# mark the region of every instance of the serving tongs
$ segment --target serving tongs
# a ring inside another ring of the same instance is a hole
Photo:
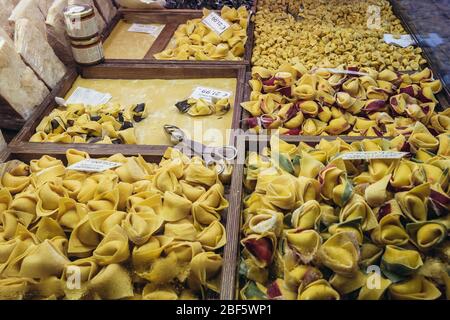
[[[173,125],[164,125],[165,132],[169,135],[171,142],[175,148],[181,151],[189,156],[197,155],[205,161],[206,166],[215,166],[219,175],[223,173],[231,162],[237,158],[238,150],[233,146],[211,147],[195,141],[188,139],[185,133],[179,128]]]

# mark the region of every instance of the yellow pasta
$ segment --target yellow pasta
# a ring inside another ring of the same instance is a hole
[[[269,148],[263,149],[261,153],[249,152],[243,180],[246,192],[242,214],[241,260],[239,270],[241,276],[240,299],[320,300],[356,299],[365,300],[395,299],[432,300],[448,295],[448,237],[450,201],[449,195],[449,156],[439,152],[437,147],[430,151],[421,148],[416,140],[399,136],[392,140],[376,139],[357,141],[350,144],[338,138],[334,140],[322,140],[314,146],[303,143],[291,145],[272,135]],[[345,153],[359,151],[400,151],[411,151],[405,159],[342,160]],[[435,172],[428,175],[420,175],[424,171]],[[412,169],[409,175],[405,167]]]
[[[12,161],[2,164],[2,177],[0,183],[0,298],[8,299],[201,299],[205,290],[220,293],[220,278],[222,263],[220,251],[226,243],[226,232],[221,220],[221,211],[228,207],[221,176],[213,169],[206,167],[202,159],[187,157],[177,150],[168,148],[160,164],[148,163],[141,157],[127,157],[117,154],[105,159],[120,164],[117,168],[95,173],[70,170],[60,161],[48,155],[31,161],[29,165],[19,161]],[[70,165],[90,158],[89,154],[75,150],[68,150],[66,154],[67,161]]]
[[[309,71],[303,64],[283,64],[277,69],[269,69],[256,66],[252,70],[250,101],[243,102],[241,105],[251,116],[243,120],[251,132],[259,133],[268,131],[291,135],[315,135],[384,136],[411,135],[415,137],[420,133],[428,135],[450,132],[449,110],[438,112],[439,105],[435,95],[443,89],[440,80],[434,80],[431,70],[427,68],[420,72],[411,74],[401,74],[385,69],[379,72],[371,68],[358,68],[341,65],[336,68],[315,68]],[[425,149],[434,150],[438,143],[437,139],[431,139]]]
[[[276,69],[284,63],[303,63],[307,68],[320,67],[335,67],[341,64],[346,64],[358,67],[369,67],[379,70],[385,69],[398,70],[418,70],[425,62],[421,55],[421,49],[411,47],[403,48],[384,43],[383,36],[386,32],[396,35],[406,34],[400,22],[395,16],[388,1],[384,0],[380,1],[376,0],[364,1],[355,0],[347,1],[333,0],[319,3],[314,0],[308,0],[300,2],[293,0],[284,1],[268,0],[258,1],[258,10],[255,16],[255,43],[252,60],[253,65]]]

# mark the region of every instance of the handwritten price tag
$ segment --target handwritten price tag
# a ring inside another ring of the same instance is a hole
[[[91,89],[81,87],[77,87],[68,99],[66,100],[60,97],[55,98],[56,103],[61,106],[66,106],[72,104],[83,104],[89,106],[93,106],[102,105],[108,103],[112,97],[112,95],[108,93],[104,93]]]
[[[408,154],[407,152],[385,151],[370,151],[366,152],[348,152],[338,157],[342,158],[344,160],[361,160],[382,159],[400,159],[407,155]]]
[[[190,97],[190,98],[199,99],[201,98],[210,102],[213,102],[221,99],[228,98],[233,94],[229,91],[225,91],[211,88],[203,87],[196,87]]]
[[[127,30],[130,32],[142,33],[146,33],[156,37],[159,35],[162,30],[162,28],[163,27],[159,26],[144,24],[139,24],[135,23]]]
[[[390,34],[384,34],[384,41],[388,44],[392,44],[405,48],[409,46],[413,46],[417,44],[415,42],[414,39],[410,36],[412,35],[401,35],[400,37],[396,38],[394,35]]]
[[[230,24],[226,21],[220,16],[216,13],[215,12],[211,12],[208,16],[203,19],[202,22],[204,24],[214,32],[219,35],[220,35],[229,28],[230,28]]]
[[[95,159],[86,159],[72,165],[66,168],[69,170],[74,170],[79,171],[96,173],[97,172],[101,172],[121,166],[123,164],[103,160]]]

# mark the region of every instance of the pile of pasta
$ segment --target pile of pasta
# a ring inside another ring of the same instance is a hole
[[[160,164],[148,163],[140,156],[128,157],[118,154],[105,159],[122,165],[100,173],[87,173],[68,169],[61,161],[49,156],[44,156],[27,164],[16,160],[3,164],[2,170],[0,197],[0,299],[198,299],[208,292],[219,292],[222,261],[221,248],[226,244],[226,233],[221,221],[221,212],[229,206],[224,196],[224,188],[216,169],[208,168],[200,158],[188,158],[179,151],[169,147]],[[70,148],[66,154],[68,166],[86,159],[90,155]]]
[[[201,20],[210,14],[209,9],[203,9],[203,18],[188,20],[185,24],[181,24],[175,32],[174,35],[175,48],[168,48],[161,52],[154,55],[157,60],[241,60],[245,52],[245,45],[247,40],[248,12],[244,6],[237,9],[224,6],[221,10],[221,17],[230,24],[229,28],[219,35],[202,23]]]
[[[137,144],[134,125],[149,116],[149,110],[145,103],[140,104],[124,107],[118,104],[91,106],[87,106],[80,104],[73,104],[66,107],[55,108],[49,115],[44,117],[36,129],[36,133],[30,138],[30,142],[80,143],[117,144]]]
[[[258,9],[255,19],[255,42],[252,58],[252,65],[275,69],[284,63],[303,63],[308,69],[317,66],[335,66],[341,64],[348,64],[363,67],[371,67],[380,71],[384,69],[399,70],[418,70],[427,61],[421,56],[422,51],[419,47],[415,48],[411,46],[404,48],[385,43],[383,39],[384,34],[392,34],[397,37],[406,33],[399,20],[393,13],[389,0],[371,0],[367,1],[353,0],[330,0],[326,1],[308,0],[299,1],[295,0],[280,1],[274,0],[260,0],[258,4]]]
[[[338,138],[331,141],[323,139],[314,147],[302,142],[298,146],[286,143],[273,136],[270,150],[263,150],[262,154],[250,153],[247,160],[245,186],[250,193],[244,200],[241,262],[240,267],[242,299],[398,299],[424,300],[450,296],[450,242],[448,238],[450,199],[449,175],[450,161],[449,135],[443,134],[438,137],[420,135],[407,139],[401,135],[390,141],[382,139],[367,139],[349,144]],[[351,151],[397,151],[407,149],[411,153],[404,159],[343,160],[342,156]],[[432,148],[428,142],[435,143]]]
[[[203,116],[213,115],[214,114],[219,116],[224,115],[231,109],[231,102],[229,98],[225,98],[216,100],[211,102],[201,98],[198,99],[190,98],[189,99],[181,101],[175,104],[178,110],[182,113],[186,113],[190,116],[194,117]]]
[[[346,67],[342,65],[335,69],[319,68],[308,71],[302,64],[284,64],[277,71],[259,67],[253,67],[252,72],[250,100],[240,105],[253,116],[243,120],[252,132],[259,132],[264,129],[277,131],[281,134],[318,136],[323,135],[374,136],[395,136],[399,134],[409,135],[416,123],[420,123],[436,134],[450,132],[450,109],[437,114],[438,101],[434,95],[443,90],[440,80],[434,80],[431,70],[427,68],[414,74],[400,74],[386,69],[380,72],[367,68]]]

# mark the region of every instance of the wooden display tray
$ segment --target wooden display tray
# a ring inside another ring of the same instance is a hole
[[[124,20],[128,22],[145,24],[146,23],[164,24],[165,26],[159,35],[156,39],[143,59],[105,59],[105,63],[122,63],[145,64],[153,64],[166,65],[171,64],[180,66],[184,64],[200,64],[212,66],[215,65],[228,65],[226,66],[241,65],[247,66],[250,64],[253,47],[253,38],[254,24],[250,19],[247,31],[247,41],[245,45],[245,53],[243,59],[238,61],[220,60],[205,60],[201,61],[193,60],[156,60],[153,55],[162,51],[166,48],[172,38],[174,33],[180,24],[182,24],[191,19],[200,18],[203,16],[202,10],[163,9],[134,9],[120,8],[117,14],[114,18],[107,26],[103,32],[102,37],[105,41],[113,31],[120,20]]]
[[[228,232],[235,225],[234,218],[240,212],[234,212],[240,199],[237,193],[233,191],[238,185],[233,182],[238,176],[239,172],[233,171],[232,180],[230,184],[225,186],[225,197],[230,203],[229,207],[222,212],[222,220],[221,221],[227,230],[227,243],[221,251],[223,257],[223,261],[221,279],[221,288],[220,295],[213,293],[207,295],[207,299],[233,300],[235,295],[233,278],[235,279],[234,273],[236,268],[233,257],[236,257],[236,245],[232,240],[234,236],[235,232]],[[44,155],[48,155],[66,162],[65,152],[69,147],[37,152],[25,152],[23,148],[11,146],[4,150],[0,151],[0,164],[10,160],[19,160],[28,163],[34,159],[38,159]],[[156,150],[149,148],[146,150],[135,150],[131,147],[126,150],[117,150],[116,146],[104,146],[95,150],[88,150],[85,148],[78,148],[78,150],[84,150],[90,153],[91,158],[96,158],[107,157],[117,153],[121,153],[126,156],[135,156],[139,154],[148,162],[159,163],[163,156],[164,150]]]
[[[227,234],[229,241],[229,252],[235,255],[228,258],[231,260],[226,262],[231,266],[234,266],[234,270],[230,270],[228,277],[233,286],[226,287],[234,293],[232,299],[238,300],[239,284],[239,262],[241,250],[241,244],[240,246],[242,221],[241,213],[243,209],[243,200],[246,195],[243,184],[244,182],[244,176],[245,160],[249,152],[256,152],[261,153],[263,149],[270,146],[270,136],[262,135],[257,136],[246,135],[237,138],[237,147],[240,152],[240,156],[234,168],[234,172],[232,180],[232,187],[233,193],[230,199],[230,207],[232,210],[228,213]],[[297,145],[302,142],[314,146],[319,143],[321,139],[330,140],[336,140],[334,136],[317,137],[305,136],[279,136],[283,141]],[[341,139],[348,143],[369,138],[367,137],[350,137],[341,137]],[[384,138],[388,140],[389,138]]]
[[[443,86],[443,90],[440,95],[441,96],[440,101],[442,106],[448,107],[450,103],[450,87],[446,86],[439,72],[435,63],[432,58],[432,48],[426,46],[420,34],[413,23],[408,23],[406,17],[402,15],[402,11],[396,0],[389,0],[390,4],[391,4],[394,15],[401,21],[402,25],[407,32],[411,35],[414,40],[422,50],[423,57],[427,60],[427,64],[432,71],[434,76],[438,78],[442,82]]]
[[[371,139],[384,138],[388,139],[393,137],[381,137],[351,136],[344,135],[332,136],[314,136],[292,135],[281,135],[282,139],[288,142],[296,142],[300,139],[305,139],[311,142],[319,141],[323,138],[329,140],[333,140],[337,138],[345,139],[348,141],[354,141],[366,139]],[[437,110],[441,111],[449,107],[448,101],[446,96],[446,92],[442,91],[435,96],[439,102]],[[245,81],[244,96],[242,101],[245,102],[250,100],[251,90],[252,92],[249,82],[252,79],[251,72],[246,73]],[[242,118],[241,121],[241,129],[248,130],[248,128],[243,120],[252,116],[249,112],[241,107]],[[257,136],[257,134],[252,134],[248,133],[249,136]],[[262,135],[267,134],[267,132],[263,132]],[[413,73],[412,71],[407,73]]]
[[[216,78],[236,78],[236,83],[235,98],[231,128],[239,128],[241,116],[241,111],[240,104],[242,100],[243,94],[245,71],[245,67],[237,65],[233,66],[216,65],[206,68],[200,65],[187,64],[179,65],[167,65],[165,66],[156,64],[152,65],[138,64],[113,64],[109,63],[87,68],[81,69],[79,73],[74,70],[65,76],[63,80],[47,99],[37,109],[33,116],[29,119],[16,137],[11,141],[10,146],[15,147],[15,150],[25,153],[38,154],[57,152],[71,148],[79,149],[89,152],[95,152],[107,149],[109,145],[101,144],[91,144],[33,143],[28,141],[36,130],[42,119],[46,116],[55,108],[56,104],[53,99],[58,96],[64,97],[71,88],[79,74],[84,78],[105,79],[193,79]],[[113,149],[115,153],[134,154],[153,152],[161,153],[168,147],[163,145],[114,145]],[[228,144],[234,144],[236,132],[232,131]]]

